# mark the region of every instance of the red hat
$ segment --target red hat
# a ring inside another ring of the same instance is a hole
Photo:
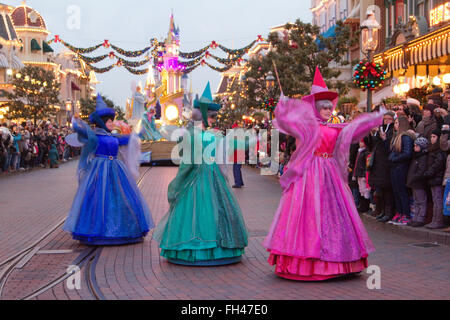
[[[324,100],[328,100],[332,101],[338,98],[338,93],[329,90],[324,80],[318,67],[316,67],[316,69],[313,83],[311,91],[311,95],[313,95],[315,99],[315,101]]]

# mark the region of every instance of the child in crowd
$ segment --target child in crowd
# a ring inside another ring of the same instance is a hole
[[[370,153],[367,145],[369,140],[366,138],[360,141],[359,145],[360,147],[358,151],[354,173],[354,178],[357,180],[360,194],[361,194],[360,204],[358,208],[358,212],[363,213],[368,212],[370,208],[370,187],[368,187],[367,182],[366,176],[367,170],[367,160]]]
[[[425,225],[425,222],[427,210],[427,182],[424,175],[427,168],[428,154],[428,141],[425,137],[420,137],[414,141],[414,151],[413,158],[410,165],[407,178],[407,187],[411,187],[414,201],[414,216],[411,222],[406,225],[416,227],[421,227]]]
[[[446,168],[446,162],[447,156],[440,148],[439,137],[440,139],[440,130],[433,130],[430,138],[431,142],[427,162],[427,169],[424,174],[425,178],[427,179],[428,185],[431,189],[433,200],[433,218],[431,223],[425,226],[427,229],[441,229],[445,227],[443,215],[443,190],[442,183]]]

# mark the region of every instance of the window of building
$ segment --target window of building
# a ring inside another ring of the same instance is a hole
[[[339,1],[340,9],[339,7],[340,13],[340,19],[343,20],[347,18],[348,14],[348,0],[341,0]]]
[[[331,27],[335,25],[336,21],[336,4],[334,3],[329,7],[329,11],[328,15],[329,19],[329,23],[328,27]]]
[[[404,7],[405,5],[403,0],[396,0],[395,5],[395,17],[397,18],[394,25],[396,25],[400,23],[404,23],[405,22],[404,17],[405,19],[405,9]]]

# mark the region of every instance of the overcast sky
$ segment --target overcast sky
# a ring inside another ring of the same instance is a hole
[[[102,42],[107,39],[113,44],[127,50],[139,50],[148,46],[150,38],[165,39],[168,31],[170,14],[173,9],[175,21],[181,31],[181,51],[190,52],[204,47],[213,40],[230,48],[241,48],[253,41],[260,34],[266,37],[271,27],[294,21],[298,18],[305,22],[311,22],[310,0],[164,0],[158,1],[148,0],[29,0],[25,3],[41,13],[51,34],[49,39],[56,34],[69,43],[78,47],[89,47]],[[109,73],[98,75],[99,82],[98,91],[106,95],[119,105],[124,106],[127,98],[131,96],[131,81],[145,82],[146,77],[132,75],[122,68],[117,68]],[[220,79],[220,73],[213,71],[207,67],[200,67],[190,74],[194,92],[201,94],[207,82],[211,80],[212,90],[216,92]],[[69,18],[68,7],[76,5],[81,11],[79,29],[68,28]],[[101,48],[89,56],[100,56],[112,50]],[[21,5],[21,0],[3,0],[2,2],[14,6]],[[103,67],[110,64],[111,60],[105,61],[94,66]],[[62,50],[62,45],[53,45],[55,51]],[[213,54],[222,56],[217,48]]]

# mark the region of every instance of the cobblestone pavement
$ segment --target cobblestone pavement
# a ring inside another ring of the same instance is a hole
[[[418,241],[368,223],[367,228],[377,251],[370,256],[369,263],[381,267],[381,290],[369,290],[366,286],[370,275],[365,272],[355,276],[318,283],[302,283],[280,279],[274,275],[273,268],[267,262],[268,254],[261,244],[268,230],[281,195],[277,177],[260,176],[256,170],[247,168],[243,170],[246,188],[234,190],[243,212],[250,235],[249,246],[241,263],[235,265],[210,268],[195,268],[172,265],[159,256],[159,250],[150,233],[142,244],[102,248],[95,263],[81,270],[81,274],[86,275],[89,269],[93,274],[81,277],[81,290],[69,290],[65,282],[38,296],[37,299],[95,299],[88,285],[88,278],[95,279],[97,291],[105,299],[170,299],[221,300],[225,299],[242,300],[264,299],[273,300],[320,299],[450,299],[450,246],[439,246],[426,248],[414,246]],[[14,270],[4,288],[3,299],[20,299],[63,272],[87,248],[72,240],[69,234],[57,230],[40,245],[40,254],[35,255],[22,269]],[[28,194],[33,188],[21,192],[21,183],[32,183],[37,177],[24,175],[9,186],[9,194],[15,197],[8,204],[10,212],[14,212],[14,205],[19,202],[18,195],[28,198],[40,198],[41,211],[30,210],[24,202],[20,206],[24,212],[29,212],[29,217],[21,215],[7,219],[9,225],[4,230],[13,229],[15,223],[20,223],[21,238],[36,237],[43,230],[62,217],[63,209],[69,210],[66,201],[74,196],[74,185],[64,186],[65,181],[73,181],[74,166],[70,164],[62,168],[54,178],[52,187],[46,186],[38,195]],[[156,224],[168,210],[167,187],[176,174],[177,167],[157,167],[147,170],[140,187],[151,208]],[[2,237],[2,252],[12,252],[19,247],[20,240],[18,236],[4,246]],[[0,192],[7,188],[0,179]],[[2,220],[4,203],[0,207]],[[53,250],[70,250],[64,253]]]

